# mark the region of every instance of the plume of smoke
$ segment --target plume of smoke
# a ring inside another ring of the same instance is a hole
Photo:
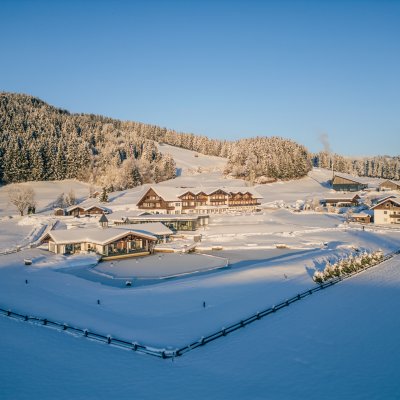
[[[319,140],[323,146],[325,153],[326,151],[329,155],[332,151],[331,148],[329,141],[329,137],[327,133],[323,133],[319,135]]]

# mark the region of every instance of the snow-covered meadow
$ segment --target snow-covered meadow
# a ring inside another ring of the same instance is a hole
[[[294,212],[295,204],[328,194],[329,171],[316,169],[299,181],[273,183],[256,187],[264,197],[262,212],[211,216],[209,226],[198,231],[203,237],[197,248],[202,254],[171,254],[155,255],[135,261],[97,264],[96,257],[80,256],[66,257],[52,254],[41,248],[30,248],[44,230],[57,220],[51,213],[51,203],[59,194],[73,188],[78,198],[85,199],[89,191],[88,185],[73,181],[35,183],[38,205],[38,215],[20,218],[7,202],[7,188],[0,188],[0,250],[22,246],[22,251],[0,256],[0,306],[31,315],[39,316],[162,349],[179,347],[314,286],[312,274],[327,264],[357,251],[382,249],[386,253],[400,249],[400,230],[347,224],[343,215],[309,211]],[[400,350],[394,334],[399,327],[394,311],[400,303],[399,288],[400,283],[399,256],[274,315],[173,361],[157,360],[37,326],[0,317],[0,325],[5,333],[0,343],[0,398],[132,398],[213,398],[217,399],[298,398],[397,398],[400,394],[397,372]],[[223,179],[221,171],[226,160],[201,155],[195,158],[192,152],[164,145],[160,150],[172,153],[181,169],[180,177],[159,185],[184,186],[245,186],[243,180]],[[132,210],[149,185],[111,194],[107,207],[114,211]],[[64,218],[56,229],[96,226],[97,218]],[[123,280],[144,276],[144,281],[126,288]],[[30,267],[23,264],[26,257],[34,261]],[[178,275],[169,279],[157,278]]]

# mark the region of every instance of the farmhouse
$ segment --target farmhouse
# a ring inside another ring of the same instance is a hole
[[[95,215],[99,215],[107,213],[109,213],[108,209],[102,206],[98,205],[93,205],[85,207],[86,206],[80,205],[74,205],[65,209],[65,211],[64,215],[69,216],[78,216]]]
[[[374,211],[374,224],[400,224],[400,197],[389,197],[384,199],[380,202],[370,208]]]
[[[352,192],[359,191],[363,190],[368,187],[368,184],[361,182],[357,179],[352,177],[351,178],[342,174],[335,174],[332,180],[332,188],[337,191],[347,191]]]
[[[150,187],[137,204],[138,208],[152,213],[175,214],[186,214],[191,213],[208,214],[224,212],[228,210],[245,211],[254,211],[260,204],[261,197],[254,189],[246,187],[242,188],[172,188],[164,187]]]
[[[88,229],[82,228],[75,229],[59,230],[50,231],[43,240],[48,242],[48,250],[57,254],[71,254],[90,251],[95,252],[105,258],[109,257],[122,256],[146,255],[152,252],[157,241],[157,237],[143,230],[139,231],[127,229],[115,228],[105,228],[107,229],[95,228]]]
[[[390,191],[395,190],[400,191],[400,182],[396,182],[389,180],[385,180],[385,181],[380,183],[379,185],[379,189],[382,191]]]
[[[140,214],[131,212],[118,212],[118,211],[108,218],[115,226],[130,224],[144,224],[152,222],[160,222],[173,231],[195,231],[195,230],[208,225],[209,221],[209,215],[201,214],[182,214],[178,215],[170,214],[153,214],[146,212],[141,212]]]
[[[327,196],[322,202],[325,206],[338,207],[350,207],[359,205],[360,196],[358,194],[348,193],[349,194],[345,193],[331,196]]]

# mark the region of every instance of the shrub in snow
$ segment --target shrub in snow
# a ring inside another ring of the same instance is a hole
[[[384,256],[382,251],[379,250],[371,253],[365,252],[355,257],[354,258],[351,254],[347,259],[343,259],[332,265],[329,261],[327,263],[323,271],[315,271],[312,280],[317,283],[322,283],[331,279],[343,276],[351,273],[356,272],[371,266],[375,265],[383,260]]]
[[[329,261],[328,261],[325,267],[323,272],[324,278],[325,281],[332,278],[334,276],[333,273],[333,267],[330,263]]]
[[[314,282],[319,283],[323,283],[324,281],[324,276],[323,272],[319,271],[315,271],[314,276],[313,274],[313,278]]]

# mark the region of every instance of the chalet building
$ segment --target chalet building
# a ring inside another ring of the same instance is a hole
[[[363,190],[367,188],[368,184],[361,182],[355,178],[351,177],[351,178],[343,175],[335,174],[332,180],[332,188],[336,191],[343,191],[354,192]]]
[[[358,213],[353,213],[350,218],[350,221],[355,222],[366,224],[370,223],[371,221],[371,217],[369,214],[362,212]]]
[[[396,182],[389,180],[387,180],[379,184],[379,190],[382,191],[393,191],[395,190],[400,191],[400,182]]]
[[[171,230],[175,232],[178,231],[194,231],[208,225],[209,221],[209,215],[201,214],[178,214],[180,215],[172,214],[153,214],[146,212],[137,213],[131,212],[124,212],[122,213],[118,211],[108,218],[114,225],[119,226],[129,224],[145,224],[153,222],[153,223],[158,222],[163,224]]]
[[[380,202],[370,208],[374,211],[374,224],[400,224],[400,197],[389,197],[384,199]]]
[[[205,214],[220,213],[228,210],[243,211],[253,211],[259,207],[261,196],[253,189],[248,187],[242,188],[185,188],[151,187],[137,203],[137,207],[141,210],[145,210],[152,213],[175,214],[187,214],[192,213]]]
[[[359,204],[360,197],[358,194],[348,193],[342,193],[344,194],[340,194],[332,196],[328,196],[323,200],[320,202],[324,205],[328,207],[347,207],[358,206]]]
[[[108,209],[99,205],[93,205],[85,207],[86,206],[78,205],[74,205],[65,209],[65,211],[64,215],[69,216],[79,216],[96,215],[100,215],[109,213]]]
[[[157,237],[147,232],[126,229],[114,228],[100,229],[102,228],[93,228],[89,229],[81,228],[76,229],[60,230],[50,231],[44,240],[48,242],[48,247],[49,251],[57,254],[71,254],[92,251],[102,256],[103,260],[109,257],[123,257],[139,255],[146,255],[152,253],[155,245],[157,241]]]

